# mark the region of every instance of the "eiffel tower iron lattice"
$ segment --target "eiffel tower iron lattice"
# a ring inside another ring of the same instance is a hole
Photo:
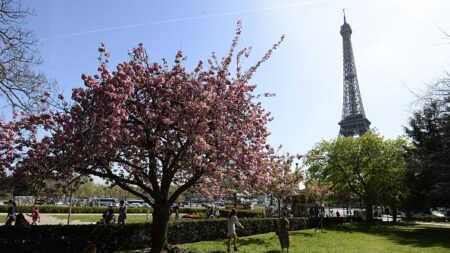
[[[341,26],[340,33],[343,39],[343,65],[344,81],[343,79],[344,88],[342,118],[339,123],[340,127],[339,136],[350,136],[361,135],[368,131],[371,122],[366,118],[360,92],[359,87],[351,41],[352,30],[350,26],[346,21],[345,12],[344,13],[344,24]]]

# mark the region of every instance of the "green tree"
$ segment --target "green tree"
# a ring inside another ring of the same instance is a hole
[[[413,145],[408,149],[407,156],[407,183],[411,193],[407,199],[406,203],[410,209],[422,211],[432,207],[442,206],[446,207],[450,207],[450,109],[450,79],[446,78],[431,86],[429,91],[420,99],[423,103],[421,109],[415,112],[409,121],[409,126],[405,128],[406,133],[411,140]]]
[[[403,187],[399,186],[404,182],[405,165],[403,157],[405,150],[406,141],[402,138],[398,138],[394,140],[386,140],[374,131],[370,131],[357,138],[349,137],[342,137],[329,141],[323,141],[315,146],[306,157],[305,163],[309,168],[309,177],[324,182],[328,182],[332,184],[331,189],[336,192],[352,192],[358,199],[364,203],[367,213],[367,222],[372,222],[372,215],[373,205],[393,205],[397,203],[393,201]],[[315,159],[314,157],[324,157],[324,159]]]

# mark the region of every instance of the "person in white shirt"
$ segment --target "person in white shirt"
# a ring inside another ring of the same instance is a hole
[[[237,216],[237,210],[233,208],[230,212],[229,214],[228,225],[228,230],[227,235],[228,239],[227,246],[227,252],[230,252],[230,244],[233,239],[234,251],[238,251],[237,247],[236,246],[237,240],[238,238],[236,232],[236,225],[237,225],[243,229],[244,228],[239,222]]]

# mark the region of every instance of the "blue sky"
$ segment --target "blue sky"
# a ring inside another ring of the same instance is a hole
[[[340,26],[343,22],[342,9],[346,8],[347,20],[353,30],[352,40],[361,92],[367,117],[382,135],[391,138],[401,135],[413,108],[412,103],[415,98],[409,90],[418,91],[425,89],[425,85],[443,76],[450,63],[449,52],[450,42],[438,28],[450,32],[450,1],[440,0],[389,0],[369,1],[347,0],[289,0],[209,1],[205,0],[177,1],[43,0],[38,1],[24,0],[23,5],[34,9],[37,15],[29,19],[29,28],[35,31],[40,44],[40,52],[44,62],[40,70],[58,82],[60,88],[68,96],[72,88],[82,86],[81,73],[94,74],[97,68],[97,49],[100,43],[104,42],[111,54],[111,66],[128,59],[127,52],[142,41],[155,62],[165,57],[171,60],[180,48],[188,58],[188,66],[192,66],[199,60],[206,60],[213,50],[220,56],[227,54],[234,33],[237,20],[242,20],[244,27],[239,47],[253,46],[252,57],[246,61],[247,67],[260,58],[283,33],[286,37],[285,42],[259,70],[251,81],[258,84],[258,93],[273,92],[278,96],[262,100],[264,106],[276,119],[268,126],[272,134],[268,141],[275,146],[282,144],[284,152],[305,153],[316,143],[323,139],[336,138],[339,128],[337,123],[341,120],[343,86],[342,59],[342,39],[339,33]]]

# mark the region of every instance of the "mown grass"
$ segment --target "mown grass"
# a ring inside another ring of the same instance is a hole
[[[94,223],[98,222],[102,218],[102,214],[71,214],[71,219],[72,221],[77,220],[81,222],[90,222]],[[147,222],[147,219],[146,214],[131,214],[127,215],[126,223],[143,223]],[[67,220],[68,214],[52,214],[53,217],[64,220]],[[170,218],[171,221],[175,221],[175,214],[172,214]],[[149,218],[149,222],[153,221],[152,220],[152,215],[150,215]],[[117,223],[118,216],[116,213],[116,221]]]
[[[343,225],[327,228],[323,233],[312,229],[290,232],[290,252],[317,252],[321,253],[328,252],[360,252],[389,253],[394,252],[427,253],[450,252],[450,229],[448,228],[420,225],[389,225],[383,224],[370,227],[363,225]],[[264,234],[239,238],[238,244],[239,252],[244,253],[270,253],[281,252],[279,246],[278,239],[274,233]],[[226,240],[220,240],[218,241],[204,241],[195,243],[178,245],[180,248],[197,253],[219,253],[226,252]]]

